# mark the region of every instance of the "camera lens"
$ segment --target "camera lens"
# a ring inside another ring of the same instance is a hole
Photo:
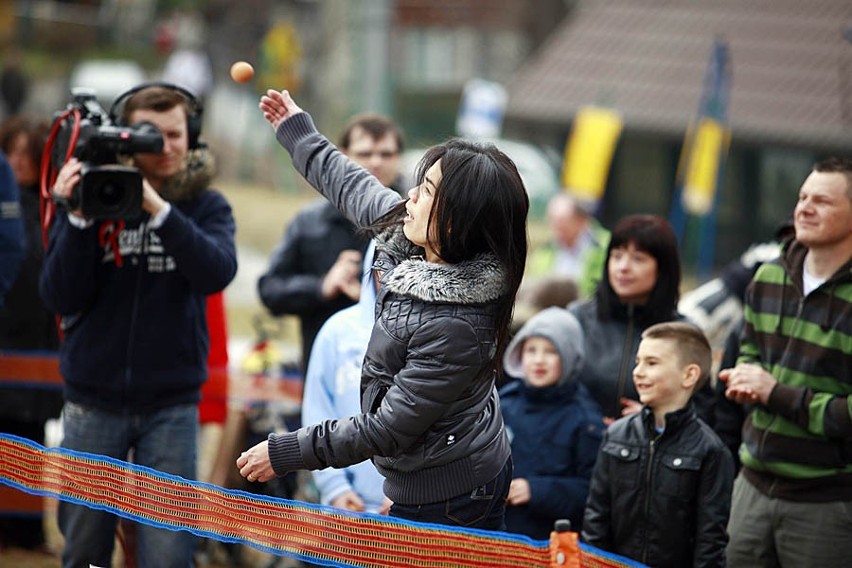
[[[100,185],[97,192],[97,200],[107,208],[111,208],[120,205],[123,199],[123,192],[122,187],[112,183],[105,183]]]
[[[85,167],[79,190],[81,208],[86,216],[95,219],[125,219],[135,217],[141,214],[142,197],[143,191],[141,174],[134,168],[110,164]]]

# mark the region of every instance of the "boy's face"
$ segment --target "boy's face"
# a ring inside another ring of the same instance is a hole
[[[558,382],[561,376],[561,358],[556,348],[549,340],[542,337],[530,337],[524,341],[521,356],[522,371],[528,385],[538,388],[550,386]]]
[[[681,365],[679,357],[672,340],[648,338],[641,340],[637,354],[635,367],[633,371],[633,380],[642,403],[647,405],[653,409],[662,408],[669,408],[673,409],[683,404],[688,400],[691,393],[691,387],[685,388],[684,382],[687,377],[686,369]]]

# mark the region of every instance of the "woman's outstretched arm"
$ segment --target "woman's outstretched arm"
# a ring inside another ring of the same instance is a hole
[[[351,160],[316,130],[310,116],[297,105],[287,91],[278,92],[270,90],[261,99],[259,106],[266,120],[275,130],[277,140],[292,156],[294,166],[310,184],[332,203],[349,220],[359,227],[370,227],[400,202],[400,196],[394,191],[385,187],[369,172]]]

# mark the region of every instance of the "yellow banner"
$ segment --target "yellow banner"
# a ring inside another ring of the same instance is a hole
[[[686,161],[682,164],[684,167],[682,199],[685,210],[690,214],[700,216],[708,214],[713,206],[722,157],[726,155],[730,141],[730,130],[723,124],[711,118],[703,117],[698,124],[688,132],[683,155]]]
[[[302,51],[300,39],[296,27],[287,21],[279,21],[268,31],[261,42],[260,49],[258,76],[256,83],[259,92],[264,94],[269,86],[279,89],[285,88],[293,93],[297,93],[301,85],[300,67],[302,60]]]
[[[619,113],[611,109],[591,106],[580,109],[575,118],[571,134],[566,145],[562,174],[562,186],[579,199],[589,202],[598,202],[604,193],[612,159],[616,145],[623,127],[623,121]]]

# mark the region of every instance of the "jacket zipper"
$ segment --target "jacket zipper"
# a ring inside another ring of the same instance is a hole
[[[655,456],[655,445],[660,436],[659,435],[649,441],[649,458],[646,473],[646,484],[644,506],[644,522],[646,528],[649,525],[651,486],[653,474],[653,464]],[[648,541],[647,535],[643,541],[642,556],[642,563],[647,565]]]
[[[132,379],[132,361],[134,342],[133,337],[138,313],[139,299],[139,294],[141,289],[142,281],[147,262],[147,224],[144,220],[141,225],[141,244],[140,253],[138,257],[136,284],[135,290],[133,292],[133,302],[126,355],[125,380],[125,388],[124,396],[125,400],[129,399],[129,392]]]
[[[792,354],[790,347],[798,335],[799,329],[801,325],[801,319],[807,297],[803,295],[798,299],[796,313],[792,325],[792,329],[778,361],[778,367],[785,367],[789,358]],[[782,307],[781,317],[783,321],[783,305]],[[782,332],[779,325],[778,333],[781,334]]]
[[[799,294],[793,326],[798,327],[803,312],[806,296],[803,289],[799,289],[793,276],[793,272],[784,259],[782,266],[785,274],[782,286],[786,287],[789,278],[790,287]],[[770,431],[778,415],[772,412],[769,422],[761,433],[755,458],[759,461],[764,462],[765,445]],[[790,344],[794,339],[796,335],[793,329],[779,359],[779,366],[783,366],[790,351]],[[784,316],[783,304],[780,309],[777,333],[781,335]],[[775,484],[774,480],[770,489],[770,496],[772,495]]]

